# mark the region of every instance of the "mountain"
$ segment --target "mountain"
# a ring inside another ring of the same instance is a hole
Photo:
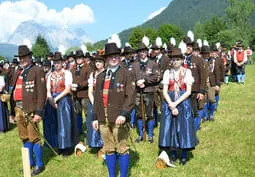
[[[176,25],[180,27],[185,31],[192,30],[195,24],[199,21],[202,23],[214,16],[218,16],[221,17],[225,15],[225,10],[228,5],[228,1],[226,0],[172,0],[169,4],[167,8],[160,14],[140,25],[141,28],[145,28],[150,27],[157,29],[160,25],[165,24],[172,24]],[[127,29],[119,33],[120,39],[124,42],[128,41],[130,34],[135,27],[131,27],[133,28]],[[252,25],[255,25],[255,11],[251,17],[252,21]],[[255,0],[251,0],[254,2],[255,4]]]
[[[41,24],[39,24],[34,21],[25,21],[18,26],[14,32],[9,38],[8,43],[17,45],[22,44],[24,39],[30,40],[33,45],[36,39],[39,34],[45,38],[51,48],[56,49],[62,44],[65,48],[69,48],[73,46],[80,46],[82,42],[90,40],[89,39],[85,32],[82,28],[74,29],[62,28],[49,26],[45,26]]]
[[[10,44],[4,43],[0,43],[0,55],[9,59],[10,60],[12,60],[14,55],[17,54],[18,49],[17,45]]]

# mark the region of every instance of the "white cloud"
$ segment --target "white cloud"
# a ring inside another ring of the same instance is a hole
[[[72,25],[92,23],[94,22],[94,17],[93,10],[87,5],[83,4],[79,4],[71,8],[64,8],[59,12],[54,9],[50,9],[43,3],[38,0],[23,0],[14,2],[10,1],[3,1],[0,5],[0,20],[1,24],[0,33],[0,41],[6,41],[11,33],[15,30],[20,23],[29,20],[33,20],[39,23],[46,25],[61,26],[66,27]]]
[[[161,13],[163,11],[167,8],[165,7],[163,7],[158,10],[153,12],[148,16],[147,20],[150,20]]]

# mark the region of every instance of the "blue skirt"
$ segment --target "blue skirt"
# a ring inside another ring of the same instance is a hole
[[[160,124],[159,143],[159,147],[175,148],[186,149],[190,149],[195,147],[198,143],[198,138],[197,140],[194,124],[194,117],[193,115],[191,102],[190,98],[188,98],[185,100],[177,106],[179,113],[177,116],[173,116],[169,107],[166,101],[164,101],[162,108],[162,116]],[[174,92],[170,91],[169,94],[171,100],[174,100]],[[180,96],[186,92],[184,91],[180,91]]]
[[[9,116],[8,107],[7,103],[0,101],[0,132],[4,132],[8,130],[9,128]]]
[[[46,109],[44,114],[49,116],[44,118],[44,122],[46,121],[45,126],[48,128],[44,129],[45,139],[47,136],[47,140],[50,140],[50,142],[54,147],[58,147],[59,149],[63,149],[72,147],[76,145],[78,143],[79,139],[78,135],[77,124],[72,100],[70,96],[71,95],[68,95],[59,100],[57,109],[55,109],[50,105],[46,105]],[[55,97],[59,94],[55,94],[57,95],[53,95],[53,97]],[[50,129],[48,133],[47,129]]]
[[[99,148],[103,147],[103,141],[101,136],[100,131],[97,131],[93,129],[92,122],[92,117],[93,107],[91,103],[89,101],[88,108],[88,112],[86,122],[86,144],[90,147],[95,148]]]
[[[54,148],[58,148],[58,134],[57,117],[57,109],[54,108],[49,104],[48,99],[44,108],[43,121],[43,130],[45,139],[47,140],[50,145]]]

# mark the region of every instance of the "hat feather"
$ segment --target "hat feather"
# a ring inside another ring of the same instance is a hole
[[[209,46],[209,44],[207,40],[203,40],[203,45],[205,46]]]
[[[163,46],[162,45],[162,39],[159,37],[157,37],[156,40],[156,45],[159,47]]]
[[[62,53],[63,54],[65,54],[66,50],[67,49],[63,46],[65,45],[61,45],[58,47],[58,51]]]
[[[166,51],[167,49],[167,44],[165,43],[164,42],[163,47]]]
[[[187,35],[191,40],[193,43],[194,39],[194,34],[190,29],[187,33]]]
[[[131,46],[127,41],[125,44],[125,47],[131,47]]]
[[[108,43],[116,43],[117,47],[120,48],[121,48],[121,41],[118,34],[114,34],[108,39]]]
[[[202,46],[202,40],[201,39],[197,39],[197,42],[200,49]]]
[[[148,47],[149,47],[150,42],[148,37],[146,36],[145,36],[142,38],[142,42]]]
[[[81,47],[81,49],[85,55],[86,52],[88,52],[86,45],[82,44]]]
[[[182,42],[184,41],[182,40],[179,45],[178,48],[180,48],[183,55],[186,51],[187,47],[186,43]]]
[[[24,39],[23,41],[23,45],[26,45],[31,51],[32,47],[32,44],[30,40],[28,39]]]
[[[220,42],[219,42],[215,44],[218,50],[220,47]]]
[[[172,37],[170,38],[170,42],[174,47],[176,45],[176,41],[174,37]]]

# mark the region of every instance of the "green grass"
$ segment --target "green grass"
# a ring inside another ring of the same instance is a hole
[[[136,150],[131,144],[131,163],[129,173],[133,177],[185,176],[208,176],[212,177],[217,176],[255,176],[255,85],[255,65],[248,65],[246,70],[247,72],[246,83],[243,85],[232,83],[222,86],[219,106],[215,116],[215,122],[209,122],[203,123],[201,129],[198,133],[200,143],[192,153],[192,156],[185,167],[177,165],[177,168],[168,168],[164,170],[159,170],[155,168],[155,162],[158,152],[157,140],[159,128],[155,129],[155,140],[154,144],[150,144],[143,142],[139,144],[135,144]],[[56,157],[47,149],[44,149],[44,161],[46,164],[46,170],[39,176],[52,177],[88,177],[92,176],[97,177],[103,177],[107,176],[107,170],[105,165],[97,158],[95,154],[87,151],[80,159],[73,156],[64,159],[60,156]],[[13,127],[11,131],[0,135],[0,177],[12,177],[21,176],[18,171],[22,168],[21,153],[22,144],[18,137],[17,127]],[[133,141],[137,136],[136,131],[133,129],[131,133]]]

